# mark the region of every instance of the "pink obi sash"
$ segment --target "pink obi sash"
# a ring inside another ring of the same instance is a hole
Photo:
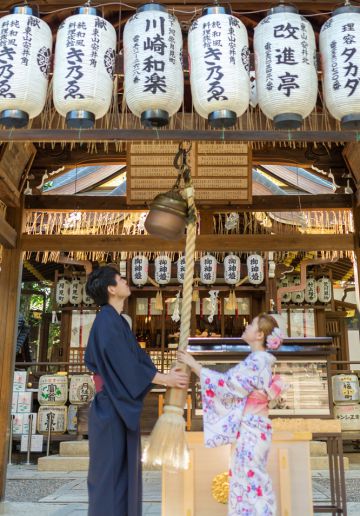
[[[97,374],[94,374],[94,378],[93,376],[96,392],[98,393],[102,391],[103,390],[103,386],[104,384],[103,380],[101,376]]]
[[[248,395],[244,411],[244,414],[252,414],[267,417],[268,415],[268,405],[269,401],[278,397],[283,389],[283,384],[279,375],[275,375],[272,380],[267,390],[255,390]]]

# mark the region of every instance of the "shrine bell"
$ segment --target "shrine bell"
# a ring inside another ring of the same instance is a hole
[[[150,209],[144,225],[147,232],[152,235],[168,240],[176,240],[183,237],[187,221],[187,203],[180,193],[177,189],[173,189],[165,193],[161,193],[154,198],[150,205]]]

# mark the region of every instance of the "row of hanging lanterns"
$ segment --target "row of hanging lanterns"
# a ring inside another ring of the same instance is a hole
[[[65,305],[69,303],[74,305],[78,305],[82,304],[86,305],[90,305],[94,304],[93,299],[87,295],[86,290],[86,283],[79,278],[75,278],[70,281],[65,278],[62,278],[57,282],[55,294],[56,303],[59,305]]]
[[[317,65],[315,36],[311,25],[293,6],[281,5],[269,10],[266,17],[255,27],[254,40],[257,102],[264,114],[274,122],[275,128],[296,129],[315,107],[317,95]],[[215,127],[230,127],[247,110],[250,100],[250,69],[248,36],[244,24],[225,7],[213,6],[204,8],[201,16],[192,23],[188,37],[188,49],[191,91],[195,111]],[[181,29],[177,18],[168,12],[165,6],[153,3],[141,6],[125,25],[123,42],[124,50],[124,77],[125,100],[130,110],[147,126],[158,127],[167,124],[171,116],[179,110],[183,100],[184,88]],[[66,120],[68,127],[79,128],[93,127],[95,121],[107,113],[111,105],[116,51],[116,35],[114,27],[100,16],[95,8],[87,6],[79,8],[59,26],[55,50],[53,95],[55,108]],[[10,14],[0,19],[0,46],[5,70],[0,83],[0,123],[8,127],[23,127],[43,110],[46,100],[51,57],[52,37],[49,26],[36,15],[30,6],[12,7]],[[331,18],[321,27],[320,44],[324,86],[324,101],[331,115],[342,123],[343,128],[351,129],[360,127],[360,83],[357,72],[360,65],[360,8],[346,5],[334,10]]]
[[[310,304],[314,304],[318,301],[325,304],[331,302],[332,296],[332,284],[330,278],[325,276],[322,277],[317,280],[312,276],[307,278],[305,289],[293,292],[287,292],[282,297],[282,303],[291,303],[300,304],[304,302]],[[281,287],[288,287],[292,285],[300,285],[300,276],[294,276],[292,281],[288,278],[284,278],[279,285]]]
[[[200,280],[202,284],[211,285],[215,283],[217,278],[217,259],[212,254],[205,254],[200,259]],[[240,281],[241,275],[241,262],[239,257],[231,253],[224,258],[224,282],[230,285],[235,285]],[[131,270],[132,274],[132,282],[139,287],[145,285],[148,280],[148,276],[149,262],[147,257],[143,255],[138,255],[133,257]],[[248,277],[249,282],[254,285],[258,285],[262,283],[264,279],[264,267],[263,258],[257,254],[248,255],[247,261]],[[169,283],[171,279],[171,260],[169,256],[165,255],[160,255],[155,258],[154,263],[155,274],[154,272],[155,281],[160,285],[164,285]],[[177,262],[177,280],[181,285],[184,281],[185,275],[185,256],[181,256]]]

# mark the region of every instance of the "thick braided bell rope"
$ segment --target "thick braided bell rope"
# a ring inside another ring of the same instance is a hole
[[[194,216],[191,222],[188,224],[185,251],[185,274],[183,288],[183,295],[181,317],[179,343],[178,350],[186,350],[190,333],[191,314],[192,302],[193,282],[195,258],[195,246],[196,242],[197,220],[196,210],[194,196],[194,190],[192,185],[186,187],[185,192],[187,199],[189,212],[193,212]]]

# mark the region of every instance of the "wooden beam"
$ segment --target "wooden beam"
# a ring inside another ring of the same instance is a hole
[[[352,208],[353,202],[353,196],[350,194],[321,194],[317,195],[281,195],[253,196],[252,203],[242,204],[237,204],[236,201],[229,203],[209,205],[208,201],[197,201],[197,206],[203,211],[209,210],[217,212],[242,211],[280,212],[310,210],[335,210],[348,208]],[[25,208],[31,210],[61,211],[66,210],[72,211],[76,210],[93,211],[142,211],[148,209],[147,204],[131,205],[127,205],[126,196],[86,196],[64,195],[30,195],[25,197]]]
[[[140,129],[92,129],[80,131],[69,129],[19,129],[14,131],[0,130],[0,141],[7,142],[15,141],[20,142],[88,142],[137,141],[156,141],[160,140],[167,141],[226,141],[251,142],[255,141],[266,142],[294,141],[313,142],[356,142],[358,137],[356,131],[279,131],[272,130],[248,131],[228,130],[224,131],[216,130],[172,130],[168,129],[162,130]]]
[[[5,218],[0,217],[0,242],[4,247],[8,249],[15,248],[16,244],[17,235],[16,231],[5,219]]]
[[[13,376],[14,369],[18,318],[18,307],[20,296],[20,286],[22,261],[19,243],[14,249],[3,249],[0,279],[0,356],[0,501],[4,499],[5,489],[8,447],[9,433],[9,421],[11,405]],[[9,221],[13,224],[16,231],[20,234],[22,229],[21,225],[22,221],[22,209],[7,209]]]
[[[249,235],[198,235],[196,249],[200,251],[246,252],[253,251],[303,251],[326,250],[352,250],[354,246],[354,238],[352,234],[343,235],[305,234]],[[21,250],[26,251],[90,251],[88,250],[110,252],[114,251],[135,252],[143,252],[147,251],[154,252],[160,250],[170,252],[183,251],[185,246],[185,239],[177,241],[168,241],[148,235],[29,235],[23,234],[21,238]]]
[[[19,207],[20,203],[20,193],[13,183],[10,179],[8,175],[5,171],[0,168],[0,198],[7,206],[12,207]]]

